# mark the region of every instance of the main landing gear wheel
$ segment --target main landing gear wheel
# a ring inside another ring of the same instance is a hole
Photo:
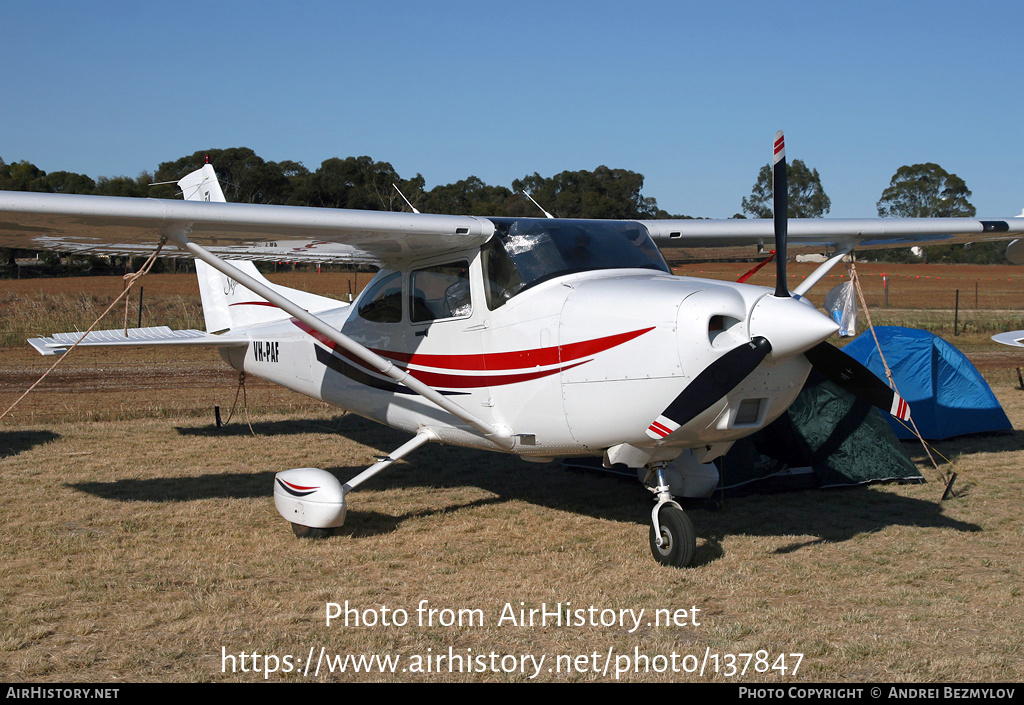
[[[693,559],[696,548],[696,536],[694,528],[690,519],[682,510],[667,504],[661,507],[659,514],[659,520],[663,545],[659,546],[657,542],[654,525],[650,530],[650,546],[653,557],[661,564],[676,567],[684,567],[689,566]]]
[[[331,535],[333,529],[310,527],[292,522],[291,524],[293,532],[298,538],[318,539],[325,538]]]

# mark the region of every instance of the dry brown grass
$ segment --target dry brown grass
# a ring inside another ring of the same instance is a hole
[[[548,672],[556,655],[631,655],[772,652],[805,654],[798,675],[755,674],[732,678],[665,673],[628,674],[622,680],[865,681],[1021,681],[1024,673],[1020,497],[1023,493],[1024,433],[943,443],[939,447],[959,468],[956,497],[940,504],[940,483],[728,499],[721,511],[691,510],[699,538],[696,567],[674,571],[653,563],[646,545],[651,498],[634,482],[523,463],[509,457],[446,447],[426,446],[352,495],[348,522],[338,536],[314,542],[296,540],[272,507],[272,476],[284,467],[320,466],[346,479],[407,439],[395,432],[252,380],[249,390],[259,438],[239,424],[213,429],[212,405],[231,406],[235,378],[213,354],[183,368],[172,361],[182,353],[155,353],[143,366],[122,351],[107,356],[85,355],[0,429],[0,469],[7,485],[0,501],[4,527],[0,543],[0,673],[6,681],[68,682],[262,680],[262,674],[222,672],[221,650],[305,658],[312,647],[336,654],[391,654],[404,658],[396,674],[321,674],[317,680],[517,681],[521,673],[402,673],[415,654],[528,654],[547,657],[538,681],[612,680],[611,674]],[[523,603],[640,610],[699,608],[699,626],[621,628],[497,626],[502,606]],[[413,623],[405,627],[326,627],[325,603],[347,601],[364,609],[408,609]],[[415,608],[424,599],[434,608],[479,608],[487,623],[477,627],[417,626]],[[1024,425],[1024,393],[1014,388],[1004,359],[994,387],[1016,429]],[[18,370],[43,358],[9,348],[0,359],[4,400],[27,374]],[[305,680],[293,672],[270,680]]]
[[[940,505],[940,484],[752,497],[727,501],[722,511],[691,510],[700,537],[696,568],[679,571],[655,565],[646,548],[649,499],[636,483],[526,464],[504,456],[440,447],[426,448],[352,496],[348,523],[338,536],[316,542],[296,540],[272,507],[272,475],[281,468],[320,465],[346,478],[405,439],[352,416],[308,413],[297,418],[261,414],[255,439],[238,424],[224,431],[193,417],[6,427],[0,439],[4,475],[0,646],[0,671],[11,681],[257,680],[256,674],[221,673],[221,651],[305,656],[311,646],[339,654],[467,653],[602,654],[741,653],[760,650],[804,654],[798,681],[1020,681],[1024,669],[1020,516],[1022,435],[943,444],[942,452],[958,454],[958,496]],[[617,609],[699,608],[699,626],[622,628],[496,626],[504,605],[559,603]],[[488,620],[483,627],[327,628],[324,603],[349,601],[363,609],[414,609],[424,599],[436,608],[479,608]],[[518,674],[324,675],[319,680],[523,680]],[[1003,403],[1018,427],[1024,418],[1020,391],[1004,389]],[[597,673],[544,673],[541,680],[608,680]],[[686,674],[630,674],[627,680],[703,680]],[[745,681],[793,680],[748,674]]]

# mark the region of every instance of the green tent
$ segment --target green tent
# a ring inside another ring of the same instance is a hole
[[[880,412],[876,408],[858,400],[813,370],[800,395],[786,413],[764,429],[735,443],[728,453],[716,461],[720,475],[719,491],[736,494],[845,486],[884,481],[924,482],[924,479]]]

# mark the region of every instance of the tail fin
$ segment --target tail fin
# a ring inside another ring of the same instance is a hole
[[[187,175],[177,182],[182,191],[184,200],[191,201],[226,202],[224,195],[212,165],[207,163],[202,168]]]
[[[287,314],[250,290],[199,260],[195,261],[207,333],[218,333],[262,323],[288,319]],[[232,261],[232,265],[309,311],[316,312],[339,308],[349,305],[340,301],[273,284],[263,277],[252,261]],[[185,200],[195,201],[226,202],[224,195],[212,165],[206,163],[202,168],[187,175],[177,182]]]

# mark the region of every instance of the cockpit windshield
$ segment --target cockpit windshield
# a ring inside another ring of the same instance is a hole
[[[495,235],[482,248],[488,307],[493,310],[521,291],[556,276],[590,270],[630,268],[652,269],[665,272],[670,270],[643,225],[628,221],[588,221],[578,220],[490,218],[496,227]]]

